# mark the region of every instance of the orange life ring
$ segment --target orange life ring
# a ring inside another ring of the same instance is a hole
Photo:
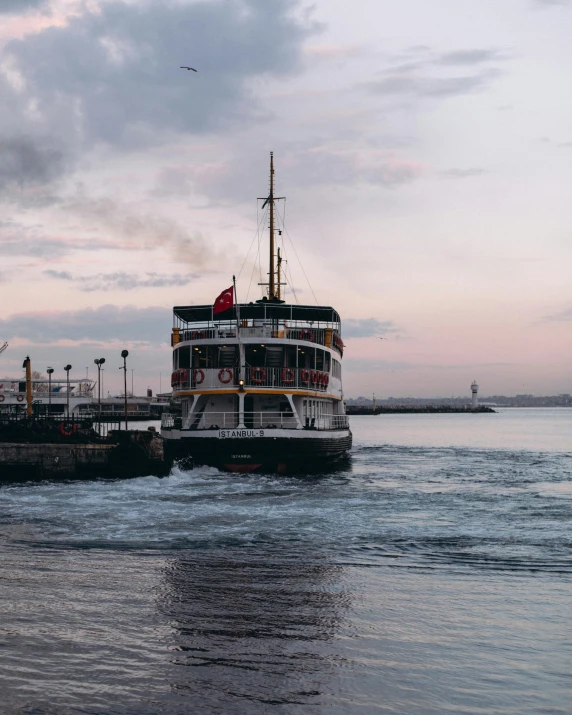
[[[293,384],[295,380],[295,374],[293,368],[283,368],[281,372],[281,379],[282,383],[287,384]]]
[[[70,436],[77,431],[77,425],[73,423],[69,423],[61,422],[59,426],[61,434],[64,436]]]
[[[205,374],[203,370],[199,368],[193,370],[193,379],[196,385],[202,384],[205,378]]]
[[[171,382],[171,386],[173,387],[178,384],[180,383],[180,379],[179,370],[177,370],[172,373]]]
[[[313,385],[319,384],[319,372],[314,370],[311,373],[311,375],[310,379]]]
[[[18,402],[22,402],[24,400],[24,396],[20,395],[19,396],[18,394],[17,399]]]
[[[266,370],[262,367],[253,367],[250,372],[250,376],[251,382],[259,384],[265,381],[267,376]]]
[[[301,382],[307,385],[310,379],[310,373],[307,369],[303,369],[301,373]]]
[[[233,377],[233,372],[231,368],[226,367],[221,369],[220,369],[218,373],[218,378],[221,383],[226,384],[230,383],[232,381]],[[223,375],[226,373],[227,377],[226,379],[223,379]]]
[[[314,337],[312,332],[309,330],[302,330],[300,333],[300,339],[302,340],[306,340],[310,342],[314,342]]]
[[[324,387],[328,387],[329,383],[329,374],[325,373],[324,374],[323,379],[323,383]]]
[[[191,337],[192,340],[200,339],[204,339],[206,338],[206,334],[204,330],[197,330],[192,332]]]

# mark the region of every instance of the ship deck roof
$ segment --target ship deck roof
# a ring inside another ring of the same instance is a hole
[[[332,307],[322,306],[311,306],[265,301],[258,303],[239,304],[238,309],[241,319],[278,320],[333,323],[340,323],[340,316]],[[229,310],[219,313],[213,317],[213,305],[197,305],[195,306],[176,306],[173,310],[175,316],[185,323],[197,323],[227,321],[236,320],[236,306]]]

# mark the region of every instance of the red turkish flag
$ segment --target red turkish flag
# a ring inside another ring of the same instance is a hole
[[[226,311],[232,308],[234,304],[234,291],[232,285],[230,288],[223,291],[216,299],[213,306],[213,315]]]

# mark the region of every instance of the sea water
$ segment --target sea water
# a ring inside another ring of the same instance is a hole
[[[351,418],[355,446],[349,463],[317,475],[225,474],[210,468],[174,472],[167,478],[57,483],[3,484],[0,491],[0,712],[26,715],[199,713],[363,713],[509,715],[572,713],[572,409],[535,409],[471,415],[388,415]]]

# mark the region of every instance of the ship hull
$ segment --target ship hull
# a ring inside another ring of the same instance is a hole
[[[350,429],[310,435],[304,431],[303,433],[277,429],[269,436],[270,430],[218,430],[213,433],[185,432],[165,436],[165,454],[171,463],[177,463],[183,467],[192,467],[202,465],[212,466],[230,472],[268,472],[313,471],[347,456],[352,446],[352,437]],[[264,432],[264,436],[256,435]]]

